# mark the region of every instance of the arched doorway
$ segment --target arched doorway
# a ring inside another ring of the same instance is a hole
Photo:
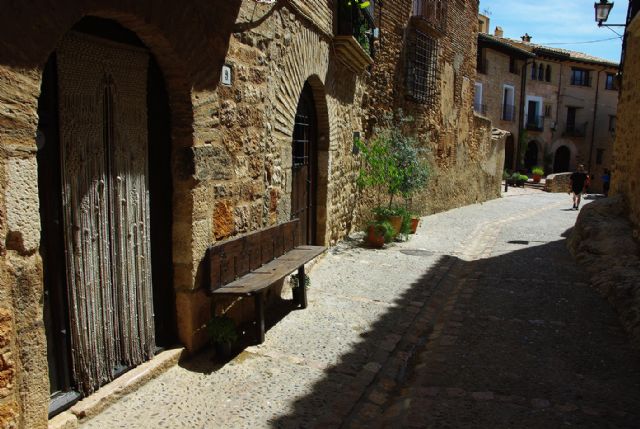
[[[558,148],[555,153],[554,159],[553,172],[556,173],[566,172],[570,171],[570,164],[571,152],[568,147],[563,145]]]
[[[307,81],[304,86],[297,108],[293,133],[292,150],[292,172],[291,217],[300,219],[300,239],[303,244],[317,244],[317,216],[316,212],[317,202],[318,138],[318,120],[312,88]]]
[[[531,171],[532,167],[538,165],[538,145],[536,141],[530,141],[527,146],[527,149],[525,154],[524,165],[527,171]]]
[[[152,55],[136,35],[113,21],[87,17],[78,23],[61,41],[45,67],[39,104],[39,142],[38,161],[42,227],[42,252],[45,284],[45,317],[52,402],[50,415],[68,406],[78,397],[89,394],[129,369],[152,357],[159,344],[168,344],[175,338],[171,247],[172,199],[170,110],[163,76]]]
[[[506,140],[505,145],[505,156],[504,169],[514,170],[514,159],[515,147],[513,135],[509,135]]]

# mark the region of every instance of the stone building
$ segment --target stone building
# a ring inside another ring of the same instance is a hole
[[[269,5],[250,0],[176,2],[92,0],[59,5],[39,0],[15,5],[0,18],[0,237],[0,426],[36,428],[46,427],[48,417],[150,358],[161,348],[179,344],[194,352],[208,341],[203,324],[224,306],[239,324],[253,311],[247,302],[212,302],[207,290],[207,247],[213,243],[297,217],[304,221],[306,242],[332,245],[363,224],[362,200],[355,185],[360,160],[352,151],[354,131],[370,137],[383,112],[402,107],[416,118],[415,131],[432,154],[435,174],[415,204],[424,213],[497,197],[503,156],[501,140],[492,138],[490,122],[472,114],[478,0],[379,2],[362,11],[345,2],[318,0],[281,0]],[[374,42],[374,26],[380,27],[379,39]]]
[[[369,80],[364,103],[367,108],[366,132],[369,136],[381,122],[384,115],[399,109],[412,118],[411,130],[429,153],[432,177],[425,192],[420,193],[413,201],[414,209],[422,213],[435,212],[499,196],[501,170],[504,154],[504,137],[491,139],[491,123],[486,119],[473,113],[473,96],[476,72],[475,67],[477,43],[475,37],[469,38],[470,30],[478,27],[477,15],[478,2],[474,0],[458,1],[398,0],[385,2],[377,18],[381,36],[377,44],[376,58]]]
[[[474,108],[476,112],[489,118],[494,126],[510,133],[505,143],[505,161],[504,168],[512,171],[516,169],[516,143],[523,130],[519,125],[522,119],[518,119],[522,109],[520,105],[523,93],[521,87],[526,84],[526,78],[523,79],[523,71],[528,60],[534,58],[534,54],[504,41],[499,37],[479,32],[478,41],[477,79],[475,85]]]
[[[519,101],[516,106],[518,123],[519,166],[526,170],[538,165],[543,166],[548,174],[574,170],[578,164],[584,164],[594,176],[594,190],[601,189],[600,177],[605,168],[610,168],[613,162],[612,151],[616,122],[618,64],[577,52],[548,47],[532,43],[530,35],[524,35],[520,41],[504,38],[502,30],[498,28],[493,35],[479,34],[479,59],[487,52],[496,52],[495,45],[506,44],[531,54],[524,70],[520,64],[521,79]],[[504,64],[506,60],[503,55],[499,72],[489,68],[487,73],[479,76],[479,83],[487,84],[492,81],[501,82],[509,79],[511,63]],[[494,109],[487,107],[490,119],[496,124],[499,117]],[[518,162],[508,157],[505,167],[515,167]],[[483,90],[483,99],[492,96]]]
[[[630,218],[634,228],[633,234],[635,239],[640,239],[640,194],[638,190],[637,172],[640,167],[640,146],[637,141],[640,134],[640,125],[637,119],[637,113],[640,108],[640,85],[638,81],[640,74],[640,17],[638,13],[640,9],[640,1],[630,0],[622,57],[622,82],[620,93],[618,120],[618,126],[614,150],[614,165],[612,177],[612,193],[622,195],[628,208]]]

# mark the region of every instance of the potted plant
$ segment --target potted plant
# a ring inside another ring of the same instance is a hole
[[[367,226],[366,230],[367,236],[367,242],[371,247],[378,248],[382,248],[385,243],[391,242],[394,238],[396,234],[392,225],[388,221],[384,220],[377,220],[370,222]]]
[[[395,226],[396,233],[402,232],[403,218],[408,216],[408,210],[393,204],[400,196],[404,199],[405,205],[409,204],[413,195],[420,189],[424,189],[429,175],[429,169],[416,138],[405,134],[402,128],[404,124],[413,120],[405,117],[400,110],[396,116],[388,115],[384,118],[391,125],[376,131],[375,137],[367,143],[359,140],[355,142],[362,156],[363,162],[358,179],[358,185],[362,188],[370,188],[377,191],[378,203],[382,201],[382,196],[386,196],[386,205],[380,204],[373,210],[377,220],[387,220]],[[406,223],[410,226],[410,217]]]
[[[233,345],[238,339],[238,334],[234,322],[226,316],[214,316],[207,324],[207,328],[211,340],[214,344],[216,352],[216,355],[223,357],[227,357],[231,355]]]
[[[541,179],[544,174],[544,171],[542,167],[540,166],[536,166],[532,168],[533,183],[539,183]]]
[[[519,174],[518,185],[518,186],[523,187],[524,187],[524,183],[526,183],[527,182],[529,178],[528,176],[523,174]]]

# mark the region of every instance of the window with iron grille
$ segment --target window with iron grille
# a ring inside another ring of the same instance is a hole
[[[406,86],[407,96],[415,101],[425,104],[431,104],[435,100],[437,85],[437,40],[421,31],[414,28],[411,29],[407,40],[406,53]]]

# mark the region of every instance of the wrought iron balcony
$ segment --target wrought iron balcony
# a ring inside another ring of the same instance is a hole
[[[421,18],[423,20],[431,27],[441,32],[445,32],[446,28],[447,12],[447,4],[446,0],[413,0],[412,16]]]
[[[371,1],[371,6],[363,9],[358,2],[349,3],[343,0],[338,9],[338,33],[333,39],[334,48],[338,56],[347,67],[355,72],[362,72],[373,63],[373,58],[375,53],[374,44],[374,39],[375,27],[373,17],[373,1]]]
[[[486,108],[487,108],[486,104],[476,103],[474,103],[474,111],[482,115],[486,115]]]
[[[515,107],[514,105],[504,104],[503,107],[501,118],[504,121],[509,121],[513,122],[515,119]]]
[[[544,116],[538,115],[525,115],[525,126],[527,130],[534,131],[544,131]]]
[[[564,132],[562,133],[563,137],[584,137],[586,134],[588,122],[578,124],[572,123],[568,123],[566,124]]]

